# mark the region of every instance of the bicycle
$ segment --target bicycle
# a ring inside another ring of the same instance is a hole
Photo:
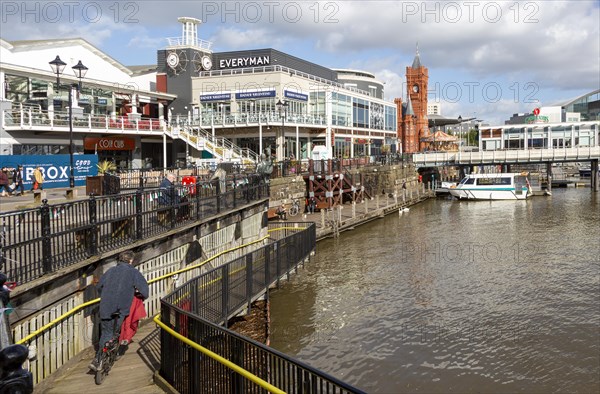
[[[299,212],[300,211],[299,200],[296,199],[292,201],[292,204],[288,212],[291,217],[296,216]]]
[[[100,368],[95,371],[95,382],[97,385],[101,385],[106,377],[109,373],[115,361],[120,358],[119,355],[120,344],[119,339],[121,326],[117,330],[117,322],[120,315],[116,314],[113,317],[113,338],[104,344],[101,357],[100,358]]]

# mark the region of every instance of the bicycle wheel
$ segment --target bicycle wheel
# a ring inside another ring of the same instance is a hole
[[[299,213],[299,209],[298,206],[294,205],[291,208],[290,206],[289,214],[291,217],[295,216]]]
[[[100,385],[103,383],[104,379],[106,376],[104,369],[102,369],[95,372],[95,381],[96,385]]]

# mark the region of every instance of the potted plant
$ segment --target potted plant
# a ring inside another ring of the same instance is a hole
[[[114,162],[107,160],[103,160],[97,164],[98,172],[99,175],[105,175],[103,174],[114,172],[117,168],[116,164]]]
[[[88,176],[86,179],[86,194],[103,195],[107,191],[105,185],[105,176],[116,170],[118,168],[114,162],[107,160],[103,160],[97,164],[98,172],[98,176]]]

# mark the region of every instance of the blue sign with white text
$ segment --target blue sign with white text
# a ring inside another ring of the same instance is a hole
[[[238,99],[254,99],[261,98],[276,97],[276,93],[274,89],[269,91],[265,91],[243,92],[239,92],[235,94],[237,100]]]
[[[217,94],[205,94],[200,96],[200,100],[201,102],[214,101],[223,101],[223,100],[227,101],[231,99],[231,94],[229,93],[221,93]]]
[[[23,182],[25,187],[32,184],[33,172],[39,165],[44,176],[43,188],[58,188],[69,187],[70,165],[70,155],[66,154],[60,154],[58,155],[0,155],[0,167],[5,167],[11,172],[17,169],[19,165],[23,165]],[[86,186],[86,176],[94,176],[98,175],[98,156],[91,154],[73,155],[73,169],[75,182],[75,186]]]
[[[301,93],[285,90],[284,92],[284,96],[287,98],[299,100],[304,101],[308,101],[308,95]]]

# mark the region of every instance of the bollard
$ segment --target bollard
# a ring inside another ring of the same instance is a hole
[[[45,191],[41,191],[37,190],[33,192],[34,202],[34,203],[39,204],[41,204],[43,200],[44,200],[48,197],[47,196]]]
[[[380,205],[379,201],[380,199],[379,200],[379,195],[374,196],[377,198],[375,198],[376,202],[376,210],[379,209]]]
[[[352,203],[352,218],[354,219],[356,216],[356,203],[354,200]]]
[[[66,194],[65,195],[67,200],[72,200],[76,198],[77,196],[77,189],[71,188],[70,188],[66,190]]]
[[[321,227],[325,228],[325,210],[323,209],[320,210],[321,214]]]

